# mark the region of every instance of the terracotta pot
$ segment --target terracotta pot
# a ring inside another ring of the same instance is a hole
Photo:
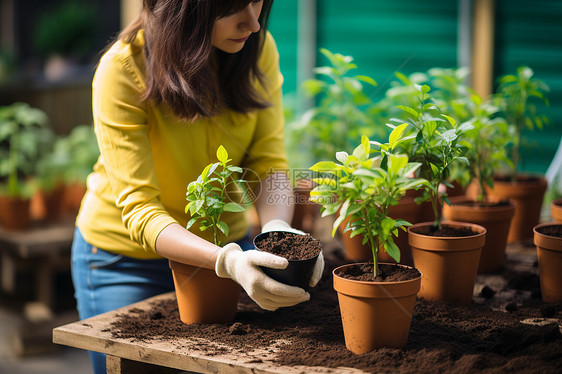
[[[562,197],[561,199],[557,199],[551,202],[551,213],[552,219],[556,222],[562,222]]]
[[[291,227],[311,234],[313,231],[316,219],[320,216],[320,204],[314,203],[309,200],[311,190],[316,186],[316,183],[308,179],[302,179],[297,181],[294,190],[294,197],[295,201],[293,218],[291,223]]]
[[[455,181],[451,182],[451,183],[453,187],[446,186],[446,192],[448,197],[450,198],[460,196],[464,196],[466,192],[466,188],[462,186],[459,182]]]
[[[488,206],[466,205],[466,203],[471,203],[475,200],[465,196],[458,196],[450,199],[452,206],[444,205],[443,210],[443,217],[448,220],[474,223],[482,226],[487,230],[486,241],[481,253],[478,269],[478,273],[489,273],[498,271],[503,267],[508,234],[512,218],[515,211],[515,205],[509,201],[504,205],[497,206],[493,205]]]
[[[0,196],[0,223],[6,230],[24,230],[28,228],[30,224],[30,199],[15,197]]]
[[[65,185],[64,192],[64,202],[65,210],[73,215],[77,215],[81,205],[82,200],[86,191],[86,185],[82,183],[76,183],[69,184]]]
[[[38,190],[33,196],[30,203],[30,214],[32,220],[38,220],[55,221],[61,218],[65,209],[64,203],[65,191],[65,187],[61,184],[54,188],[53,190],[46,192],[42,190]]]
[[[551,226],[562,226],[562,223],[543,223],[534,227],[534,243],[537,248],[537,253],[539,269],[539,274],[542,299],[544,302],[553,303],[562,302],[562,238],[558,237],[550,236],[541,233],[541,229]]]
[[[415,266],[423,274],[419,296],[431,301],[443,301],[463,305],[471,304],[481,251],[485,243],[486,229],[479,225],[463,222],[445,221],[442,225],[452,227],[469,227],[478,234],[465,237],[437,237],[420,234],[429,228],[434,223],[428,222],[413,225],[408,228],[409,240]]]
[[[337,291],[346,347],[353,353],[360,354],[382,347],[397,348],[403,347],[407,341],[417,293],[420,288],[421,273],[416,279],[398,282],[370,282],[351,280],[338,276],[338,272],[347,267],[355,266],[358,264],[347,264],[333,270],[334,289]],[[404,265],[394,265],[404,267]]]
[[[489,191],[488,195],[495,200],[500,200],[509,199],[513,201],[516,207],[515,214],[511,224],[508,239],[508,243],[516,243],[533,238],[533,227],[539,223],[544,194],[547,188],[547,180],[543,177],[532,178],[528,176],[522,176],[517,178],[516,182],[505,181],[496,179],[494,182],[494,187]]]
[[[169,261],[169,265],[172,270],[179,312],[181,321],[187,324],[196,323],[228,323],[233,321],[237,310],[237,304],[241,291],[241,287],[231,279],[218,277],[213,270],[189,265],[173,261]]]

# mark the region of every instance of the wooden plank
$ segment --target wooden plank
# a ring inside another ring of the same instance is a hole
[[[109,374],[126,374],[130,373],[139,374],[169,374],[183,372],[178,370],[179,369],[166,368],[141,362],[124,359],[116,356],[107,355],[106,360],[106,372]]]
[[[74,230],[74,221],[66,221],[47,226],[32,227],[28,230],[20,231],[10,231],[0,227],[0,250],[6,251],[15,256],[22,258],[40,257],[45,255],[54,256],[61,252],[70,252],[70,247],[72,242]]]
[[[154,297],[126,307],[87,319],[58,327],[53,330],[53,342],[58,344],[105,353],[111,355],[135,361],[139,361],[155,365],[200,373],[288,373],[364,373],[360,370],[349,368],[333,368],[298,366],[280,366],[272,361],[278,349],[278,342],[271,342],[269,346],[247,352],[239,352],[230,347],[220,346],[228,349],[227,353],[211,356],[207,356],[199,351],[191,350],[190,346],[202,341],[212,344],[214,343],[204,338],[176,338],[172,340],[164,338],[154,340],[150,342],[131,342],[130,340],[112,337],[110,332],[111,322],[115,319],[117,314],[125,313],[132,308],[147,309],[154,302],[172,297],[173,292]]]

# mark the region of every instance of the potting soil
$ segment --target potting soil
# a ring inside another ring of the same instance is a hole
[[[304,260],[314,258],[321,250],[321,242],[310,235],[303,235],[288,233],[269,232],[271,233],[257,243],[256,243],[260,250],[284,257],[290,260]]]
[[[324,277],[317,287],[311,290],[311,301],[289,308],[282,308],[274,312],[263,311],[243,293],[235,321],[230,324],[201,324],[185,325],[180,321],[176,301],[172,299],[154,303],[149,310],[132,309],[119,317],[109,330],[113,336],[133,341],[170,340],[180,337],[200,337],[188,348],[210,356],[232,351],[243,352],[275,345],[275,349],[268,348],[276,364],[288,366],[302,365],[334,368],[351,367],[367,372],[418,372],[431,373],[444,372],[467,373],[481,372],[562,373],[562,337],[558,323],[562,315],[560,306],[541,302],[538,278],[536,274],[507,269],[502,273],[491,276],[489,284],[481,288],[470,306],[457,306],[418,299],[414,313],[407,345],[401,349],[380,349],[364,354],[356,355],[347,350],[345,346],[336,293],[333,289],[331,270],[345,261],[333,255],[327,255]],[[500,295],[510,295],[507,299]]]

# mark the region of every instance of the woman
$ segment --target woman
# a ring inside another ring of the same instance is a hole
[[[220,248],[211,243],[208,234],[193,226],[189,231],[184,228],[190,217],[184,212],[186,187],[208,163],[216,162],[215,152],[219,145],[225,146],[233,163],[250,170],[261,190],[255,204],[264,231],[281,230],[294,231],[287,223],[292,218],[291,193],[286,174],[287,161],[284,149],[281,82],[276,46],[265,28],[272,0],[144,0],[142,15],[121,33],[118,39],[102,57],[93,80],[93,105],[94,123],[101,154],[87,182],[88,188],[78,216],[72,255],[72,269],[79,314],[82,319],[121,307],[173,289],[168,259],[213,269],[221,277],[230,278],[239,283],[259,306],[268,310],[295,305],[309,299],[309,294],[301,288],[284,285],[264,275],[259,266],[286,268],[287,259],[253,250],[247,234],[249,224],[238,215],[224,213],[224,220],[230,227],[229,244]],[[105,356],[91,352],[95,372],[105,372]],[[311,287],[318,283],[324,262],[321,256],[316,265]]]

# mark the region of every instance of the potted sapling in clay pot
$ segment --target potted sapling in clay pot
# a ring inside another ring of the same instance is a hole
[[[452,117],[442,114],[431,98],[429,85],[416,86],[418,93],[418,106],[414,107],[401,106],[402,110],[408,113],[408,124],[411,129],[408,141],[402,142],[409,151],[411,161],[420,163],[419,176],[429,181],[424,186],[425,192],[424,197],[430,201],[434,218],[432,222],[417,223],[408,228],[408,236],[415,267],[423,273],[419,296],[432,301],[441,300],[453,303],[466,304],[471,303],[481,250],[485,242],[486,229],[482,226],[470,223],[453,221],[442,222],[440,205],[442,201],[450,205],[448,198],[440,186],[448,184],[447,179],[453,162],[463,162],[468,164],[468,160],[463,155],[467,151],[467,147],[459,143],[461,134],[473,128],[471,124],[466,123],[457,127],[456,122]]]
[[[547,94],[550,88],[541,80],[533,77],[534,71],[528,67],[522,66],[517,69],[517,75],[505,75],[498,80],[500,84],[494,98],[510,128],[512,146],[511,151],[511,173],[506,175],[495,175],[494,186],[490,189],[489,196],[499,199],[511,199],[517,208],[509,230],[508,242],[512,243],[533,239],[533,227],[539,223],[543,200],[547,187],[547,181],[543,176],[523,174],[519,171],[524,130],[542,129],[548,121],[547,117],[538,113],[536,102],[548,104]]]
[[[216,275],[214,270],[181,263],[170,260],[170,266],[172,270],[177,299],[180,318],[185,324],[198,323],[228,323],[234,319],[241,290],[240,285],[228,278],[221,278]],[[242,172],[241,168],[229,164],[228,154],[225,148],[221,145],[216,152],[218,162],[206,166],[197,180],[189,183],[186,196],[188,202],[184,211],[192,216],[185,227],[189,229],[197,222],[201,231],[212,230],[214,242],[217,246],[222,246],[222,240],[228,236],[230,227],[221,219],[221,215],[225,212],[244,212],[245,208],[234,202],[227,202],[226,191],[230,184],[244,182],[233,178],[233,174]]]
[[[311,199],[320,204],[323,216],[338,214],[333,226],[332,237],[336,234],[338,227],[345,224],[344,232],[349,232],[351,237],[363,235],[363,244],[369,243],[372,255],[372,262],[355,263],[341,266],[333,270],[334,288],[337,292],[346,346],[352,353],[360,354],[382,347],[400,348],[406,344],[417,293],[420,287],[421,274],[417,269],[402,264],[378,263],[377,252],[384,250],[399,263],[400,251],[394,242],[399,230],[403,230],[410,224],[404,220],[391,218],[388,214],[390,206],[395,205],[407,190],[418,186],[426,181],[411,179],[406,176],[415,171],[420,165],[416,163],[409,163],[406,155],[391,154],[386,157],[370,157],[371,151],[369,139],[363,135],[361,143],[350,155],[345,152],[338,152],[335,158],[340,162],[320,161],[310,168],[324,176],[315,180],[319,184],[311,193]]]
[[[557,303],[562,302],[562,223],[558,222],[551,222],[539,224],[534,227],[534,244],[536,245],[539,270],[539,275],[542,299],[544,302],[553,303]]]
[[[487,229],[486,241],[481,253],[478,270],[479,273],[489,273],[497,271],[503,267],[508,234],[512,218],[515,211],[515,206],[509,199],[495,200],[488,197],[489,188],[493,187],[495,170],[503,163],[510,163],[506,153],[507,141],[507,124],[503,118],[495,116],[499,109],[488,102],[484,102],[475,92],[471,92],[471,96],[466,98],[466,110],[471,113],[471,119],[465,122],[474,127],[461,135],[461,142],[468,143],[466,156],[469,160],[471,166],[466,169],[473,186],[476,191],[475,198],[467,195],[450,198],[451,205],[443,205],[443,217],[449,220],[469,222],[481,225]]]
[[[30,106],[26,103],[15,103],[7,106],[0,107],[0,225],[9,230],[23,230],[29,227],[31,220],[31,199],[35,192],[37,186],[36,179],[38,162],[45,154],[49,145],[49,141],[52,137],[52,131],[47,127],[48,117],[42,110]]]
[[[562,223],[562,198],[557,198],[559,199],[555,199],[550,203],[551,215],[552,219],[556,222],[558,222]]]

